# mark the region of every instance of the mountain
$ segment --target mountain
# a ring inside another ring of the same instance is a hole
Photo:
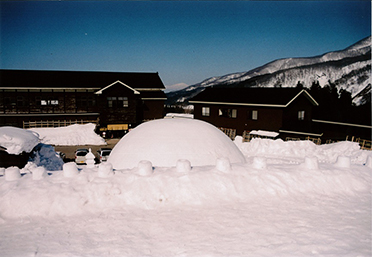
[[[370,99],[371,89],[371,35],[345,49],[340,51],[329,52],[318,56],[302,58],[288,58],[276,60],[259,67],[246,72],[239,72],[216,77],[209,78],[199,83],[180,90],[167,93],[168,100],[167,104],[185,103],[191,98],[206,88],[211,86],[218,87],[294,87],[299,83],[309,89],[314,82],[319,82],[319,86],[323,87],[331,83],[335,85],[339,92],[342,89],[351,93],[353,99],[353,103],[357,105],[363,104]]]

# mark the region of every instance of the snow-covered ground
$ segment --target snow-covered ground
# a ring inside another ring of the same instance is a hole
[[[151,167],[147,161],[132,169],[113,170],[109,163],[91,168],[68,163],[59,171],[48,171],[30,163],[21,171],[23,175],[19,178],[14,170],[3,170],[4,175],[0,177],[0,256],[336,256],[371,256],[371,192],[372,152],[359,149],[358,143],[344,142],[318,146],[309,141],[284,142],[280,140],[254,139],[248,143],[242,143],[239,136],[235,142],[247,161],[243,163],[231,163],[225,158],[218,158],[215,165],[189,167],[187,160],[182,160],[171,167]]]

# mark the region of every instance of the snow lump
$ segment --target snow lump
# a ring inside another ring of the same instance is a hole
[[[13,154],[17,155],[23,152],[29,153],[39,142],[39,135],[34,132],[15,127],[0,127],[0,146],[4,147],[9,154]]]
[[[228,158],[231,163],[244,163],[245,159],[243,155],[234,143],[222,131],[210,124],[199,120],[178,118],[176,119],[162,119],[145,122],[131,131],[120,140],[111,152],[108,161],[112,164],[114,169],[131,169],[137,167],[139,162],[145,160],[150,161],[155,167],[171,167],[176,166],[178,160],[188,160],[194,166],[216,165],[217,158]]]

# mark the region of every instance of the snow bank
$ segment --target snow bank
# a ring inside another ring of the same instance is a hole
[[[368,155],[370,154],[370,151],[361,151],[359,144],[355,142],[345,141],[330,144],[318,145],[315,144],[311,141],[284,141],[280,139],[275,140],[256,138],[246,143],[242,143],[242,139],[239,135],[235,140],[235,143],[246,157],[257,156],[262,156],[281,159],[289,159],[292,161],[302,161],[305,157],[314,156],[318,158],[319,162],[327,162],[334,163],[340,155],[346,156],[350,157],[352,163],[364,164]]]
[[[76,124],[65,127],[53,128],[32,128],[28,130],[38,132],[41,142],[45,144],[65,146],[70,145],[106,145],[105,140],[98,135],[94,132],[95,128],[95,124],[90,123],[82,125]]]
[[[224,157],[229,159],[231,163],[245,163],[244,157],[236,146],[225,134],[215,127],[203,121],[191,119],[179,118],[181,119],[161,119],[147,122],[140,125],[124,136],[113,149],[109,157],[108,162],[112,163],[114,169],[130,169],[136,167],[140,161],[144,160],[149,161],[156,167],[168,167],[175,166],[178,160],[189,160],[192,166],[215,165],[218,158]]]
[[[218,158],[215,165],[201,166],[192,166],[188,159],[180,159],[173,167],[154,167],[150,161],[141,161],[132,169],[113,170],[112,165],[106,162],[92,168],[77,165],[72,162],[66,163],[61,171],[48,171],[32,163],[21,170],[13,167],[0,170],[0,229],[3,233],[0,256],[142,256],[328,256],[371,256],[371,212],[372,152],[358,149],[353,143],[345,142],[322,146],[318,146],[310,142],[283,142],[279,140],[254,139],[249,143],[236,142],[246,155],[246,163],[231,163],[227,157]]]
[[[0,127],[0,146],[4,147],[9,154],[13,154],[17,155],[23,152],[29,153],[39,142],[39,136],[36,132],[25,130],[20,128],[12,127]]]
[[[165,117],[163,118],[188,118],[193,119],[194,117],[194,115],[193,114],[179,113],[167,113]]]
[[[248,143],[244,143],[239,146],[250,154],[246,163],[231,164],[228,158],[219,158],[214,165],[191,167],[189,160],[178,160],[174,167],[153,167],[151,161],[141,161],[134,168],[113,171],[110,162],[91,168],[84,166],[79,167],[74,163],[65,163],[62,171],[52,172],[50,176],[40,179],[36,189],[30,172],[21,177],[17,177],[18,183],[14,184],[0,177],[0,195],[3,199],[0,203],[0,217],[7,218],[37,216],[71,215],[93,213],[112,208],[125,208],[132,206],[139,208],[151,209],[163,206],[185,206],[219,204],[223,202],[243,201],[247,202],[263,199],[310,196],[308,195],[321,195],[329,197],[338,197],[342,195],[353,195],[361,192],[368,193],[370,189],[372,170],[366,164],[372,157],[372,153],[358,149],[351,142],[343,142],[325,146],[318,146],[309,142],[284,142],[277,140],[256,139]],[[287,158],[292,154],[294,158],[289,163]],[[354,158],[358,155],[365,158]],[[338,158],[334,158],[337,152]]]
[[[279,133],[271,131],[256,130],[252,130],[249,134],[254,135],[270,137],[274,138],[278,136],[279,134]]]

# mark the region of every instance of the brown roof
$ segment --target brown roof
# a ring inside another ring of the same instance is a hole
[[[297,97],[301,94],[305,94],[305,96],[315,105],[319,105],[311,96],[306,90],[295,88],[207,88],[189,101],[191,103],[200,103],[223,104],[248,105],[252,105],[273,106],[277,106],[284,107],[288,105]]]
[[[165,89],[164,85],[158,74],[154,72],[102,72],[74,71],[30,70],[0,70],[0,88],[9,87],[20,88],[94,88],[101,89],[119,80],[134,89],[149,88],[156,88]]]

